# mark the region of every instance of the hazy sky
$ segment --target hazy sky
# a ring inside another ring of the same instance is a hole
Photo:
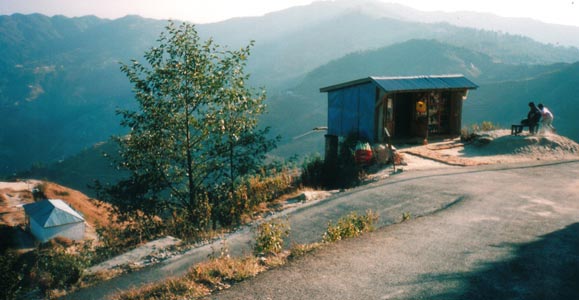
[[[94,15],[105,18],[116,18],[131,14],[135,14],[150,18],[186,20],[197,23],[215,22],[239,16],[259,16],[269,12],[279,10],[293,6],[309,4],[315,0],[0,0],[0,14],[23,13],[27,14],[36,12],[49,15],[61,14],[67,16],[73,16]],[[550,23],[554,23],[579,26],[579,0],[380,0],[386,2],[397,2],[418,9],[428,11],[469,11],[490,12],[501,16],[512,17],[528,17]]]

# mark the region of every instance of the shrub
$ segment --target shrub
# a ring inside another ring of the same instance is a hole
[[[481,130],[484,131],[489,131],[498,129],[498,126],[489,121],[483,121],[481,125]]]
[[[288,223],[277,220],[272,220],[274,221],[265,222],[258,225],[257,230],[256,243],[254,247],[254,253],[261,255],[265,255],[278,254],[283,250],[284,238],[288,236],[290,228]]]
[[[22,267],[18,261],[18,257],[17,253],[11,251],[7,251],[0,254],[0,290],[3,293],[0,293],[0,299],[15,299],[22,287],[21,285],[22,279]]]
[[[213,208],[211,212],[215,230],[218,225],[225,227],[241,224],[243,214],[251,214],[253,210],[261,204],[271,202],[283,195],[292,192],[296,190],[294,177],[291,170],[287,169],[273,169],[268,171],[264,169],[258,174],[249,175],[238,179],[235,183],[235,188],[232,193],[227,187],[221,187],[215,191],[211,197],[213,201]]]
[[[379,216],[371,210],[367,210],[365,215],[359,215],[355,212],[353,212],[344,217],[340,218],[336,224],[329,223],[326,233],[323,234],[323,242],[332,242],[341,240],[352,237],[356,237],[365,232],[369,232],[374,230],[374,226]]]
[[[332,168],[332,166],[327,166],[327,170],[330,174],[328,187],[333,188],[347,188],[359,185],[365,175],[362,167],[356,164],[354,155],[356,146],[360,140],[358,134],[351,133],[340,144],[339,155],[337,165]]]
[[[365,174],[364,169],[355,162],[354,154],[354,150],[359,140],[357,134],[350,134],[340,143],[338,156],[336,161],[332,163],[327,163],[319,155],[306,160],[302,166],[301,184],[308,187],[332,189],[337,188],[348,188],[359,185]]]
[[[47,183],[45,182],[43,182],[39,184],[35,186],[35,187],[32,191],[34,200],[36,201],[45,199],[49,198],[46,195],[47,187]]]
[[[326,187],[327,183],[325,177],[327,172],[325,170],[325,164],[324,160],[321,156],[317,155],[312,157],[306,158],[303,163],[301,168],[300,183],[304,186],[315,188],[322,188]]]
[[[466,141],[464,142],[472,141],[475,136],[476,133],[483,131],[490,131],[499,129],[500,127],[493,123],[489,121],[483,121],[480,125],[476,123],[473,124],[469,127],[463,127],[461,130],[461,141]]]
[[[251,199],[251,206],[254,207],[260,204],[260,203],[269,202],[276,199],[282,195],[295,190],[294,179],[289,169],[285,169],[280,171],[274,171],[269,174],[262,172],[262,174],[258,174],[248,177],[245,181],[244,185],[246,186],[247,194],[247,198]],[[238,195],[239,198],[244,195]]]
[[[36,279],[41,290],[46,291],[53,289],[65,289],[77,283],[81,276],[84,269],[87,265],[83,258],[78,255],[66,253],[64,250],[60,248],[46,251],[41,251],[38,256],[36,273],[38,277]]]
[[[21,279],[21,284],[22,290],[33,289],[38,289],[48,298],[52,298],[58,296],[64,291],[77,284],[82,275],[83,271],[89,264],[89,260],[83,256],[72,251],[74,247],[66,248],[56,243],[45,243],[40,248],[35,251],[29,251],[19,256],[17,265],[13,270],[19,270],[19,276],[14,276]]]

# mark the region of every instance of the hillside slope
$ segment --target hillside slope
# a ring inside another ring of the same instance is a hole
[[[141,59],[143,52],[154,44],[166,21],[153,20],[130,16],[115,20],[106,20],[93,17],[72,18],[31,15],[0,16],[0,44],[5,54],[0,59],[0,112],[3,117],[3,129],[0,133],[0,175],[10,175],[19,170],[60,160],[107,139],[111,135],[124,133],[114,111],[133,106],[131,87],[120,71],[118,62],[127,62],[132,58]],[[264,126],[279,127],[287,140],[302,134],[314,121],[290,131],[284,129],[295,125],[293,115],[287,114],[276,105],[281,101],[289,101],[283,108],[291,105],[293,98],[279,97],[288,89],[302,82],[308,72],[349,54],[377,49],[414,39],[433,39],[488,56],[497,63],[512,64],[546,64],[579,60],[579,49],[542,44],[525,37],[473,29],[467,29],[441,23],[429,24],[408,19],[409,12],[402,6],[381,7],[374,4],[343,1],[327,1],[290,9],[254,18],[234,19],[218,23],[196,26],[203,37],[213,36],[218,43],[233,48],[257,40],[246,70],[252,74],[250,83],[254,86],[264,86],[269,93],[273,118],[265,118]],[[438,68],[426,65],[414,66],[413,58],[401,58],[398,62],[407,62],[406,70],[441,72]],[[317,127],[326,121],[318,108],[310,111]],[[300,93],[298,98],[308,102],[311,95]],[[497,69],[494,77],[503,77],[506,71]],[[464,65],[465,74],[476,71]],[[423,48],[419,53],[430,53],[430,48]],[[433,59],[422,63],[437,63]]]

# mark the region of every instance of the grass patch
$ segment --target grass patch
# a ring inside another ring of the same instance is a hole
[[[323,242],[334,242],[348,238],[360,236],[363,232],[370,232],[375,229],[374,225],[378,219],[378,214],[368,209],[364,215],[353,212],[338,220],[336,224],[330,222],[326,231],[323,236]]]

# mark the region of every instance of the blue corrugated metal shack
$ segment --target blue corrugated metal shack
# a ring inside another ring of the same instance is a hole
[[[328,93],[328,127],[326,148],[328,148],[328,139],[337,144],[337,137],[345,137],[354,133],[359,139],[374,143],[386,143],[385,127],[392,138],[397,139],[427,138],[435,136],[459,136],[461,128],[462,102],[468,96],[468,90],[479,87],[462,75],[428,75],[426,76],[387,77],[369,77],[322,88],[319,91]]]

